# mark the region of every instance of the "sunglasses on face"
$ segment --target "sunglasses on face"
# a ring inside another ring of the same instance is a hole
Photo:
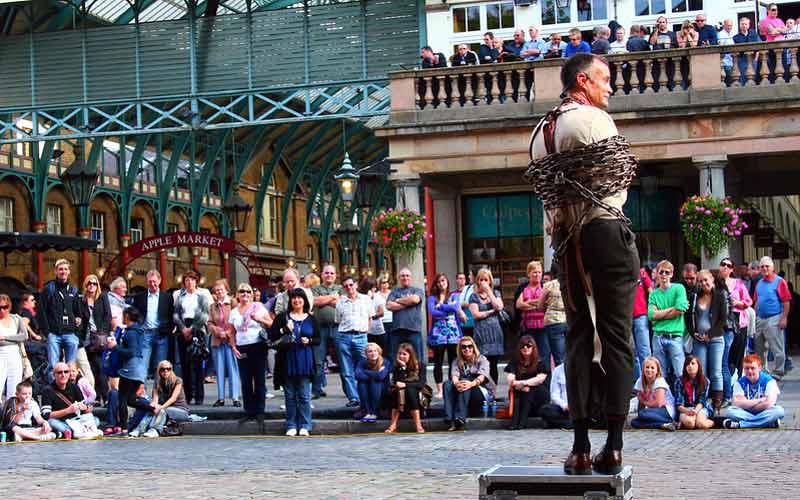
[[[6,304],[7,305],[0,305],[0,310],[6,310],[10,309],[10,305]]]
[[[241,294],[252,294],[253,292],[249,290],[239,290],[238,293]]]
[[[728,262],[722,262],[721,264],[720,262],[720,267],[724,267],[733,268],[734,266],[732,263]]]
[[[172,371],[172,368],[170,367],[164,367],[159,369],[159,372],[168,372]]]
[[[465,344],[460,346],[460,348],[463,350],[465,350],[470,349],[468,350],[474,349],[474,346],[471,344]]]
[[[660,270],[658,273],[658,274],[664,276],[673,274],[672,273],[672,271],[666,270]]]
[[[92,281],[91,281],[87,283],[87,286],[98,286],[99,284],[99,283]]]
[[[59,371],[54,371],[54,375],[68,374],[71,373],[67,370],[63,370]]]
[[[528,343],[520,345],[520,349],[528,348],[527,349],[533,348],[533,344]]]

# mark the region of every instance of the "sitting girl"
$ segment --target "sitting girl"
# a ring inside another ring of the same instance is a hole
[[[641,377],[636,382],[634,389],[637,393],[639,403],[638,416],[631,421],[631,426],[635,428],[662,429],[669,431],[675,431],[674,416],[675,406],[673,397],[668,385],[663,376],[661,366],[657,358],[650,356],[644,360]]]
[[[682,376],[677,381],[675,385],[676,406],[679,416],[679,426],[684,429],[711,429],[714,425],[714,421],[710,419],[712,410],[708,408],[709,381],[704,375],[702,367],[697,358],[692,355],[687,355],[685,359]]]
[[[77,385],[84,397],[84,403],[88,405],[94,405],[96,401],[97,397],[95,389],[91,383],[85,378],[75,362],[69,364],[70,372],[70,382]]]
[[[524,335],[519,339],[518,352],[514,360],[507,364],[505,370],[509,387],[513,388],[514,401],[512,419],[510,429],[515,430],[525,428],[531,411],[536,415],[541,407],[549,402],[549,391],[546,383],[548,376],[545,364],[540,361],[537,346],[532,336]]]
[[[46,441],[56,439],[56,435],[52,430],[48,422],[42,417],[39,405],[32,397],[32,386],[30,382],[24,381],[17,384],[15,396],[8,399],[3,406],[2,413],[2,431],[13,433],[15,441],[32,440]]]
[[[472,337],[466,336],[459,339],[457,358],[451,366],[451,378],[444,385],[444,405],[448,431],[452,431],[465,429],[467,415],[478,413],[484,401],[493,401],[496,385],[490,374],[490,364],[486,357],[481,354]]]
[[[403,343],[399,345],[391,376],[390,393],[392,404],[391,422],[385,433],[395,433],[401,412],[408,410],[416,427],[417,434],[426,432],[422,425],[420,411],[421,407],[420,400],[420,391],[423,385],[422,378],[425,368],[423,364],[419,363],[413,347],[410,343]]]
[[[391,363],[382,356],[383,352],[379,344],[370,342],[365,347],[365,359],[358,362],[355,372],[359,396],[365,415],[360,421],[366,423],[375,423],[379,413],[381,401],[386,390]]]

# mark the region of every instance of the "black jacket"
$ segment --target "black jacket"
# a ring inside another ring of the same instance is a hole
[[[275,365],[273,375],[275,387],[282,387],[287,379],[286,354],[290,349],[296,349],[297,343],[276,350]],[[283,335],[292,332],[287,328],[288,318],[288,312],[284,312],[277,316],[274,321],[268,335],[270,341],[276,341]],[[314,316],[309,314],[308,318],[311,320],[312,328],[312,336],[307,347],[311,347],[319,345],[321,341],[319,324],[318,320]]]
[[[52,334],[81,334],[80,328],[76,325],[75,318],[82,318],[82,309],[81,300],[77,289],[68,283],[61,285],[55,279],[45,285],[40,294],[39,306],[37,310],[37,317],[41,334],[46,336]]]
[[[173,321],[174,305],[172,296],[169,292],[159,291],[158,304],[158,310],[157,314],[159,327],[158,328],[160,336],[171,335],[174,329],[174,319]],[[132,304],[142,314],[143,326],[147,317],[148,290],[134,296]]]
[[[711,338],[718,337],[724,334],[728,313],[726,291],[719,288],[714,288],[711,302],[710,303],[710,315],[711,329],[706,333]],[[696,338],[697,332],[696,326],[697,322],[697,300],[700,295],[697,293],[689,297],[689,307],[684,316],[687,331]]]
[[[111,322],[112,318],[109,300],[107,293],[103,292],[95,302],[92,310],[92,314],[97,331],[104,334],[111,334]],[[84,298],[81,302],[83,323],[82,326],[82,335],[84,339],[88,336],[89,330],[89,319],[90,309]]]

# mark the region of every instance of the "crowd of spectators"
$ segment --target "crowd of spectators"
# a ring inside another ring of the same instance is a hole
[[[321,279],[288,268],[276,293],[262,293],[247,283],[238,284],[233,295],[224,279],[205,289],[194,271],[184,273],[180,290],[163,292],[158,271],[149,271],[146,291],[129,296],[125,280],[117,277],[104,292],[96,275],[87,276],[80,291],[70,283],[71,263],[62,259],[55,264],[55,278],[37,293],[22,296],[20,314],[11,314],[11,298],[0,294],[0,381],[5,387],[1,430],[19,441],[79,437],[176,435],[190,416],[190,405],[205,404],[203,386],[212,363],[218,390],[214,406],[225,406],[227,394],[234,407],[242,407],[241,423],[255,419],[263,433],[268,377],[283,393],[287,436],[308,436],[313,429],[312,400],[326,397],[329,342],[339,369],[347,405],[364,424],[388,418],[387,434],[396,432],[401,415],[407,415],[421,434],[424,413],[433,398],[442,400],[448,430],[465,430],[469,418],[495,414],[497,401],[503,401],[511,429],[524,429],[530,416],[540,416],[552,427],[570,426],[563,364],[568,327],[556,267],[545,272],[540,261],[531,261],[508,310],[489,268],[456,275],[454,290],[445,274],[436,275],[428,293],[412,285],[411,270],[401,269],[394,289],[387,278],[338,276],[334,266],[324,266]],[[674,266],[667,260],[641,270],[631,321],[635,346],[635,379],[630,382],[638,407],[633,427],[665,429],[707,429],[717,424],[729,428],[779,425],[784,412],[777,402],[780,379],[792,366],[786,351],[786,332],[796,295],[775,270],[770,257],[736,268],[730,258],[723,259],[714,273],[685,264],[680,283],[673,283]],[[502,360],[509,393],[497,394]],[[431,358],[435,388],[427,385],[427,362]],[[93,415],[99,405],[107,408],[104,423]],[[427,329],[421,312],[424,301],[431,319]],[[516,347],[509,353],[505,347],[512,336]]]

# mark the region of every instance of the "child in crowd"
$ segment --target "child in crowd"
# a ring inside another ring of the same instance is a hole
[[[674,417],[675,403],[672,394],[666,381],[663,377],[661,365],[657,358],[651,356],[645,359],[641,377],[636,382],[634,389],[639,403],[638,416],[631,421],[631,426],[635,428],[662,429],[669,431],[675,431]]]
[[[681,429],[711,429],[714,425],[714,421],[710,418],[713,414],[713,410],[707,406],[710,381],[704,376],[703,369],[697,357],[690,355],[686,355],[682,375],[675,384],[676,407],[679,415],[679,424]]]
[[[70,373],[70,383],[77,385],[84,397],[84,403],[88,405],[94,405],[96,401],[97,397],[95,389],[93,385],[89,383],[75,363],[69,363]]]
[[[382,348],[376,343],[369,342],[365,348],[365,359],[360,361],[356,367],[355,374],[360,399],[365,415],[360,421],[366,423],[375,423],[378,417],[381,402],[387,390],[389,373],[391,369],[391,363],[383,357]]]
[[[420,391],[423,386],[422,378],[425,368],[424,364],[419,362],[413,347],[410,343],[403,343],[399,345],[391,376],[390,392],[392,403],[391,422],[385,433],[395,433],[400,415],[404,410],[408,411],[415,425],[417,433],[424,433],[420,412],[421,408]]]
[[[42,417],[39,405],[32,397],[32,386],[30,382],[24,381],[16,385],[16,394],[5,402],[2,412],[2,431],[13,434],[15,441],[32,440],[46,441],[56,439],[56,435],[52,430],[48,422]]]

